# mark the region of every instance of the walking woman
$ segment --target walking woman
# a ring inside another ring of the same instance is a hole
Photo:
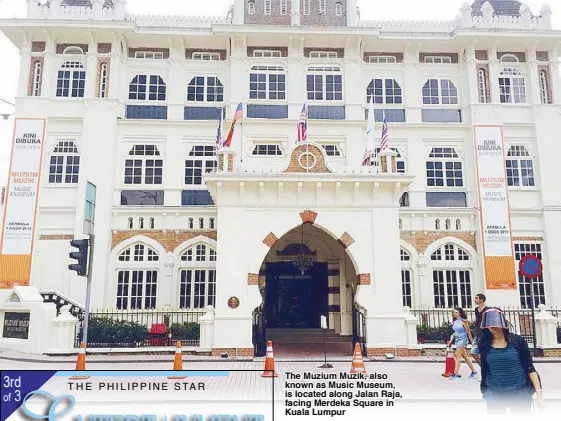
[[[467,352],[468,339],[471,343],[473,340],[470,330],[465,311],[461,307],[456,307],[453,311],[453,316],[454,320],[453,325],[454,333],[451,335],[450,342],[455,339],[456,350],[455,353],[455,367],[454,374],[449,377],[450,380],[455,380],[462,377],[459,373],[461,365],[462,358],[466,361],[472,372],[469,378],[474,378],[478,374]]]
[[[487,403],[488,413],[498,413],[505,412],[508,407],[513,413],[530,412],[532,405],[532,397],[535,392],[539,409],[543,404],[541,382],[534,366],[527,342],[520,336],[509,332],[508,325],[501,310],[493,307],[483,313],[481,325],[481,337],[478,344],[481,358],[481,391]]]

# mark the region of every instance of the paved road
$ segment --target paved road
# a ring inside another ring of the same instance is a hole
[[[442,416],[448,416],[458,410],[458,400],[462,400],[461,407],[463,411],[485,411],[485,405],[481,398],[478,380],[468,379],[469,369],[465,366],[461,369],[465,377],[454,382],[441,376],[445,364],[428,363],[388,362],[366,362],[367,372],[387,375],[385,382],[393,382],[396,391],[400,392],[403,398],[396,401],[396,407],[387,409],[395,416],[397,408],[405,413],[428,409],[435,415],[436,407]],[[183,365],[183,370],[253,370],[253,372],[237,373],[214,383],[213,399],[223,402],[270,402],[274,391],[278,419],[284,419],[286,393],[290,388],[289,382],[299,382],[288,373],[296,373],[303,377],[303,373],[349,373],[350,363],[334,363],[334,369],[320,369],[318,362],[294,362],[278,361],[275,366],[279,377],[274,380],[261,378],[263,362],[210,361],[198,362],[185,361]],[[541,363],[536,366],[541,374],[548,412],[561,413],[561,364],[549,363]],[[122,370],[170,370],[173,364],[169,363],[108,363],[104,362],[87,364],[87,369],[115,371]],[[11,370],[74,370],[74,363],[40,363],[0,360],[0,368]],[[355,419],[360,415],[352,410],[341,417],[314,416],[315,420],[332,419]],[[314,381],[301,379],[300,383],[313,383]],[[290,390],[305,390],[305,388],[297,387]],[[380,414],[385,410],[381,408],[375,411]],[[364,408],[369,414],[372,408]]]

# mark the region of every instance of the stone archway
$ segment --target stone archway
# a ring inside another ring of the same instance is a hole
[[[275,353],[282,356],[320,355],[323,351],[323,334],[320,322],[322,316],[326,316],[328,347],[331,355],[350,355],[352,347],[353,325],[352,321],[354,296],[359,278],[356,273],[355,267],[347,251],[344,241],[334,239],[330,233],[303,217],[303,223],[293,228],[274,242],[263,261],[259,272],[258,283],[263,303],[256,310],[257,314],[261,313],[264,319],[261,327],[267,340],[272,340],[275,345]],[[353,240],[347,235],[346,242]],[[307,263],[306,267],[302,267],[301,263]]]

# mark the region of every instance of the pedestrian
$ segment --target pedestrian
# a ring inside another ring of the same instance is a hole
[[[541,382],[538,374],[535,369],[527,342],[519,335],[509,332],[508,324],[501,310],[496,308],[490,308],[483,313],[481,324],[481,334],[478,344],[481,360],[481,391],[486,402],[489,413],[498,413],[505,412],[507,408],[516,413],[530,411],[532,406],[532,396],[536,392],[538,408],[542,408],[543,400]]]
[[[453,317],[454,321],[452,326],[454,331],[450,338],[450,342],[455,341],[456,350],[455,351],[455,367],[454,374],[449,377],[450,380],[455,380],[462,377],[459,373],[461,365],[462,358],[466,361],[472,372],[468,378],[474,378],[478,374],[467,353],[467,349],[468,341],[472,342],[473,340],[465,311],[459,307],[453,309]]]
[[[478,346],[478,339],[481,334],[481,325],[482,315],[488,308],[486,305],[486,296],[480,293],[475,296],[474,301],[477,307],[475,309],[475,322],[473,323],[474,327],[474,338],[472,343],[471,354],[475,360],[478,365],[481,366],[480,354]]]

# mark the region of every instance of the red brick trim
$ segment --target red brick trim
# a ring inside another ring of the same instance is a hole
[[[174,231],[152,230],[125,230],[123,231],[115,231],[112,235],[112,249],[113,249],[124,241],[128,239],[139,235],[148,237],[156,241],[162,245],[166,251],[173,251],[186,240],[196,237],[200,235],[216,240],[217,236],[217,231],[203,231],[199,230],[185,231],[178,231],[177,233]]]
[[[222,353],[227,352],[230,358],[231,357],[236,357],[234,356],[243,357],[248,357],[253,358],[254,356],[254,349],[252,348],[214,348],[213,347],[211,356],[220,356]]]
[[[259,281],[259,275],[254,273],[248,273],[248,278],[247,276],[248,284],[249,285],[258,285]]]
[[[301,218],[303,223],[314,223],[317,217],[318,213],[310,210],[307,210],[302,212],[301,211],[300,216]]]
[[[72,235],[40,235],[39,240],[70,240],[74,239],[74,236]]]
[[[88,51],[88,44],[57,44],[56,49],[56,54],[63,54],[64,50],[68,47],[80,47],[83,51],[85,55]]]
[[[396,348],[398,349],[392,348],[367,348],[367,357],[381,357],[388,353],[394,354],[398,357],[416,357],[421,356],[421,349],[412,349]],[[397,356],[396,354],[397,351]]]
[[[475,53],[476,60],[481,61],[488,61],[489,57],[488,56],[488,51],[486,50],[476,50]]]
[[[547,62],[549,61],[549,52],[547,51],[536,51],[536,58],[538,61]]]
[[[46,43],[44,42],[32,42],[32,46],[31,51],[33,53],[37,53],[44,52],[46,48]]]
[[[272,248],[277,241],[278,241],[278,237],[273,233],[271,232],[263,239],[263,243],[269,247]]]
[[[371,274],[367,273],[363,273],[358,275],[357,274],[357,279],[358,285],[371,285]]]
[[[111,53],[112,47],[113,46],[109,43],[98,43],[97,48],[99,54],[107,54]]]
[[[340,238],[339,237],[338,241],[345,249],[351,246],[355,241],[351,236],[351,235],[346,232],[344,232]]]

